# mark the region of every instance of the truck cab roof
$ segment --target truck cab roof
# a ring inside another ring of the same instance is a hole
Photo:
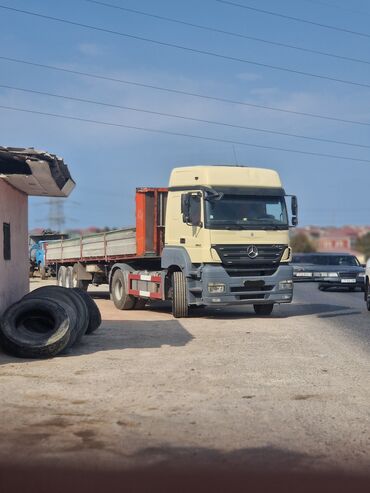
[[[282,184],[279,175],[275,170],[263,168],[256,168],[244,166],[214,165],[206,166],[193,166],[176,168],[172,171],[169,184],[170,189],[173,187],[183,187],[206,186],[215,187],[219,186],[228,187],[261,187],[282,188]]]

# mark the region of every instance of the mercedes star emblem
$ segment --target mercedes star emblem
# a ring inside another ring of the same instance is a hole
[[[254,245],[250,245],[247,250],[247,255],[252,259],[256,258],[257,257],[259,252],[258,251],[257,247]]]

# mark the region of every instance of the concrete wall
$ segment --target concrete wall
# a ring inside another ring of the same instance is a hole
[[[28,292],[29,286],[28,238],[28,197],[11,186],[0,178],[0,316],[8,306],[17,301]],[[3,222],[10,223],[11,233],[11,260],[4,260],[3,247]]]

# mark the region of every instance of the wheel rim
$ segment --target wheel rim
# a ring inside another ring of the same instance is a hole
[[[122,280],[117,280],[115,284],[114,292],[116,300],[121,300],[123,295],[123,283],[120,281]]]

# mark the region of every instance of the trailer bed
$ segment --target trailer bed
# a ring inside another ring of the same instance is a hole
[[[48,263],[59,263],[95,260],[107,261],[122,257],[136,255],[136,228],[127,228],[123,229],[83,236],[78,238],[59,240],[48,243],[46,251],[46,258]]]

